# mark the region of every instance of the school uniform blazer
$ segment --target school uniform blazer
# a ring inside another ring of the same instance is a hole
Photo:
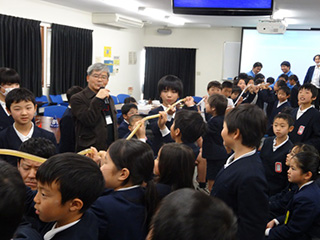
[[[70,152],[75,152],[75,129],[73,117],[72,113],[70,108],[67,108],[62,117],[60,120],[60,125],[59,123],[60,131],[59,153]]]
[[[62,231],[55,234],[52,240],[98,240],[98,221],[96,217],[92,212],[86,211],[81,218],[79,222],[72,226]],[[43,236],[49,231],[51,230],[55,222],[51,222],[51,223],[46,224],[46,226],[42,229],[41,234]]]
[[[138,240],[144,240],[147,234],[148,228],[146,221],[146,208],[144,202],[144,190],[141,186],[127,190],[119,191],[115,191],[108,189],[94,202],[90,209],[98,218],[99,224],[99,239],[104,240],[112,240],[114,239],[129,240],[133,239]]]
[[[20,146],[22,143],[21,139],[19,137],[16,133],[13,127],[13,124],[2,131],[0,133],[0,148],[16,150],[19,150]],[[34,131],[32,135],[32,138],[36,138],[40,137],[48,139],[57,147],[57,144],[56,139],[53,133],[35,126],[34,127]],[[1,154],[1,158],[6,161],[15,166],[17,166],[17,157],[2,155]]]
[[[223,140],[221,136],[221,132],[223,128],[223,126],[224,116],[215,116],[217,117],[212,117],[207,123],[207,131],[205,135],[203,136],[202,157],[207,159],[214,160],[220,160],[227,159],[228,156],[225,148],[223,144]]]
[[[264,234],[268,216],[268,206],[267,183],[265,176],[263,167],[258,153],[253,154],[253,155],[239,159],[226,168],[222,168],[217,175],[213,188],[211,192],[211,196],[217,197],[224,201],[234,212],[238,219],[238,240],[257,240],[264,239]]]
[[[298,102],[298,90],[300,86],[301,85],[296,85],[298,84],[294,85],[292,89],[291,90],[290,97],[290,101],[291,107],[295,108],[299,107]]]
[[[315,149],[320,149],[320,112],[316,109],[312,107],[312,108],[308,109],[299,119],[296,119],[298,108],[292,110],[291,114],[293,117],[295,121],[293,130],[289,135],[291,142],[295,144],[296,143],[300,142],[310,144],[317,148]]]
[[[287,210],[289,211],[289,215],[287,224],[284,223],[286,216],[284,215],[278,218],[277,219],[281,225],[276,226],[270,230],[268,239],[295,240],[302,240],[315,238],[320,239],[320,206],[319,202],[320,196],[320,190],[318,185],[314,182],[309,185],[303,187],[294,195],[292,200],[289,204]]]
[[[13,124],[14,122],[14,121],[11,115],[8,116],[2,107],[0,105],[0,131],[1,131],[7,127]]]
[[[129,124],[124,121],[122,121],[122,122],[118,128],[118,137],[120,138],[124,138],[129,132],[130,134],[130,130],[128,128]]]
[[[315,66],[310,66],[307,71],[306,75],[304,79],[304,84],[307,83],[311,83],[313,75],[315,68]]]
[[[288,168],[285,163],[286,159],[286,156],[290,150],[293,146],[292,142],[289,140],[275,151],[273,151],[273,142],[276,137],[270,137],[266,138],[261,149],[260,153],[260,157],[264,167],[267,181],[269,188],[269,195],[271,196],[282,191],[288,184],[287,175]]]
[[[74,117],[75,122],[75,126],[76,152],[83,150],[92,146],[96,147],[99,150],[107,150],[108,146],[107,142],[108,136],[107,123],[106,125],[105,113],[102,111],[105,105],[104,100],[97,98],[95,93],[87,87],[84,90],[72,96],[71,101],[71,110]],[[110,111],[113,123],[114,140],[118,139],[116,112],[113,99],[110,96],[108,99],[109,101]]]

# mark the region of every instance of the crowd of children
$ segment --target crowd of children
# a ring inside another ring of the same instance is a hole
[[[33,94],[25,88],[19,88],[20,80],[11,70],[5,74],[0,70],[0,77],[9,76],[0,84],[16,84],[5,95],[5,113],[7,117],[0,135],[0,148],[18,150],[49,159],[41,164],[29,159],[0,155],[7,163],[0,161],[0,193],[6,192],[0,203],[0,226],[8,226],[2,235],[7,239],[165,239],[320,239],[320,190],[319,185],[320,114],[313,106],[319,90],[309,82],[300,86],[297,76],[280,75],[274,85],[270,77],[266,82],[262,74],[255,71],[252,77],[242,72],[233,82],[210,81],[207,87],[208,96],[204,96],[203,103],[197,104],[192,97],[183,95],[182,81],[177,76],[167,75],[158,81],[158,90],[161,106],[150,111],[148,116],[159,115],[147,121],[139,113],[135,98],[127,99],[121,110],[122,115],[117,121],[119,139],[113,142],[106,151],[93,148],[86,156],[63,152],[74,152],[74,133],[72,123],[72,108],[65,117],[61,131],[68,131],[58,148],[53,134],[37,127],[33,121],[37,106]],[[80,91],[80,87],[73,87],[68,94],[68,98]],[[184,106],[171,106],[179,99],[184,98]],[[135,128],[133,139],[125,140]],[[6,210],[15,208],[11,215]],[[23,182],[28,188],[21,187]],[[4,221],[9,218],[10,224]]]

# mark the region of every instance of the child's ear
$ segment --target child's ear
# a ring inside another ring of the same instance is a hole
[[[308,171],[308,172],[304,174],[304,178],[309,181],[310,179],[311,181],[312,176],[312,172],[310,171]]]
[[[312,99],[311,97],[312,101],[316,100],[317,97],[312,97]]]
[[[180,135],[181,133],[180,129],[179,128],[175,128],[177,129],[174,129],[174,136],[176,136],[176,137]]]
[[[119,175],[118,180],[123,181],[125,181],[128,177],[129,179],[130,173],[129,169],[125,168],[123,168],[119,171],[121,171],[120,176]]]
[[[294,127],[295,126],[290,126],[289,129],[289,133],[293,131]]]
[[[233,135],[233,139],[235,140],[240,138],[241,136],[240,131],[241,130],[237,129],[232,133]]]
[[[76,211],[80,211],[82,209],[83,205],[83,201],[81,199],[77,198],[76,198],[72,200],[71,199],[70,207],[70,211],[72,212]]]

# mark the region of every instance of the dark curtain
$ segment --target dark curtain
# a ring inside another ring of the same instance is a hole
[[[41,76],[42,70],[41,42],[40,25],[40,21],[31,20],[9,16],[4,15],[0,15],[0,67],[9,67],[15,69],[19,74],[21,78],[21,86],[29,89],[37,96],[41,96],[42,94]]]
[[[188,96],[194,96],[195,92],[195,71],[196,53],[196,49],[171,48],[146,47],[146,64],[145,69],[144,92],[144,99],[158,99],[159,95],[157,89],[157,84],[160,79],[164,76],[170,74],[175,75],[181,79],[183,83],[183,95],[179,97]]]
[[[52,24],[51,46],[50,73],[50,93],[55,95],[64,93],[71,87],[75,85],[83,87],[87,86],[86,77],[86,70],[92,63],[92,30],[83,29],[67,26],[55,24]]]

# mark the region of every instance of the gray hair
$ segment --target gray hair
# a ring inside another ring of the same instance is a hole
[[[110,77],[110,74],[108,66],[102,63],[96,63],[92,64],[92,65],[88,67],[87,72],[88,75],[91,75],[93,71],[96,71],[101,72],[99,71],[107,72],[108,78]]]

